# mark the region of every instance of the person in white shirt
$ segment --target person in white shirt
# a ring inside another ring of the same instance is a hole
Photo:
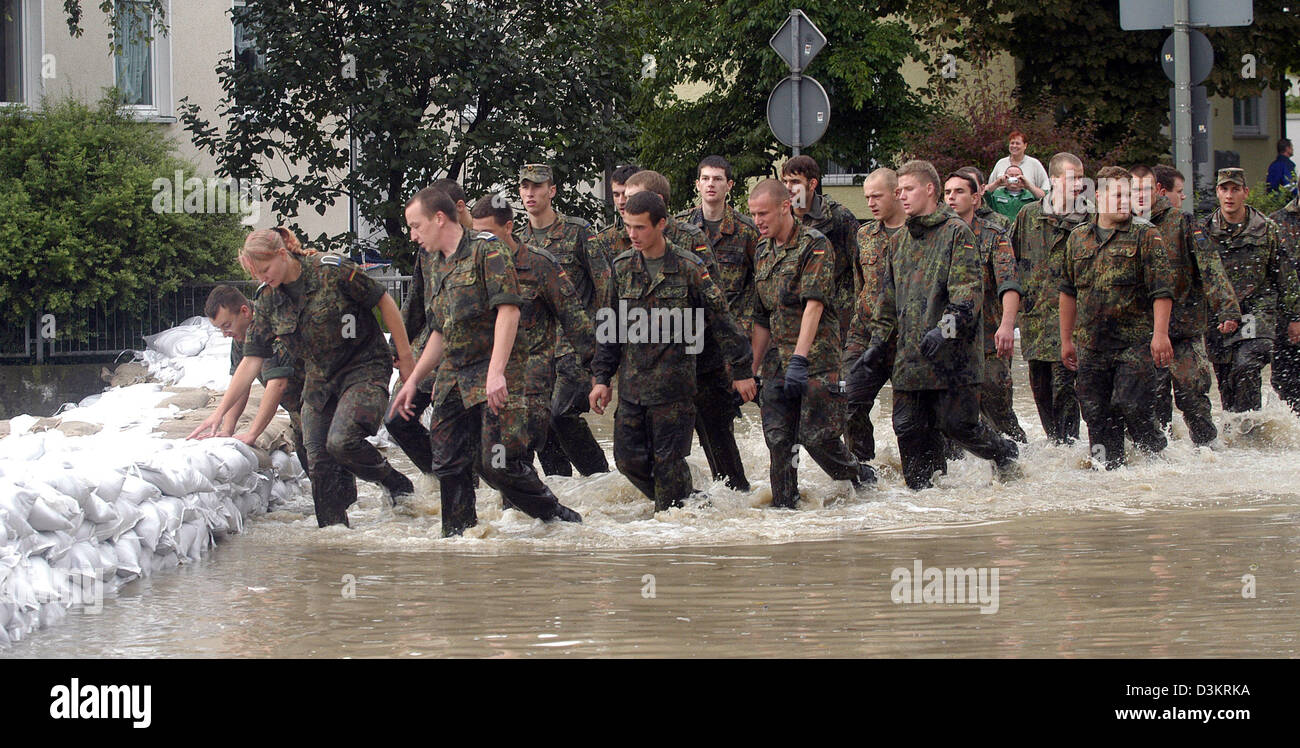
[[[1012,165],[1019,167],[1023,175],[1022,186],[1030,191],[1036,198],[1041,199],[1048,189],[1050,184],[1046,170],[1040,161],[1033,157],[1026,155],[1027,140],[1024,134],[1017,130],[1008,135],[1008,146],[1010,155],[999,160],[991,172],[988,184],[984,187],[984,191],[988,192],[1007,185],[1005,172]]]

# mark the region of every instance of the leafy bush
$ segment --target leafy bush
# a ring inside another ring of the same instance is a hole
[[[1280,191],[1269,191],[1267,181],[1261,180],[1251,188],[1246,203],[1267,216],[1280,209],[1290,201],[1292,193]]]
[[[44,101],[38,111],[17,107],[0,109],[0,312],[11,320],[49,313],[56,315],[60,336],[85,337],[88,310],[140,312],[151,300],[188,282],[241,276],[234,258],[245,234],[236,213],[155,212],[155,180],[172,181],[179,170],[186,179],[195,177],[195,168],[180,159],[160,126],[135,122],[117,109],[112,90],[94,109],[76,100]]]

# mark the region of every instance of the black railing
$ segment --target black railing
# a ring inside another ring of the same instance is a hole
[[[155,334],[174,326],[191,317],[203,315],[205,302],[212,288],[218,285],[231,285],[251,295],[257,283],[249,280],[231,280],[187,285],[174,292],[150,300],[146,309],[139,313],[89,311],[85,320],[87,334],[84,340],[61,334],[58,325],[44,315],[32,315],[18,325],[7,325],[0,329],[0,363],[43,363],[48,361],[71,362],[79,359],[115,357],[127,351],[140,350],[145,347],[144,336]],[[411,276],[375,276],[376,280],[385,285],[400,307],[405,298]]]

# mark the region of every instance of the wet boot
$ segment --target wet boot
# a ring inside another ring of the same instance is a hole
[[[878,479],[873,467],[865,462],[859,462],[858,467],[858,473],[855,479],[852,481],[855,492],[861,492],[877,485]]]
[[[404,474],[394,468],[380,483],[387,493],[390,505],[395,507],[399,504],[405,503],[414,497],[415,491],[413,484]]]
[[[443,537],[461,536],[466,529],[477,525],[477,519],[473,479],[469,474],[440,478],[441,510]]]
[[[552,519],[564,522],[581,523],[582,519],[581,515],[576,511],[568,507],[558,503]]]
[[[315,513],[320,528],[340,524],[350,528],[347,510],[356,500],[356,479],[340,465],[332,460],[321,459],[319,464],[312,464],[311,487]]]

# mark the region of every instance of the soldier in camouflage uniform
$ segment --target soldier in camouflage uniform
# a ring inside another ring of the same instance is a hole
[[[1078,394],[1088,428],[1092,457],[1110,470],[1125,464],[1124,435],[1126,426],[1139,448],[1152,453],[1163,450],[1167,442],[1157,425],[1153,410],[1157,367],[1169,366],[1174,352],[1167,332],[1172,302],[1173,275],[1159,230],[1144,219],[1131,215],[1129,201],[1129,171],[1118,167],[1104,167],[1098,174],[1098,213],[1096,219],[1074,229],[1068,238],[1061,276],[1059,306],[1062,364],[1078,372]]]
[[[1013,409],[1013,389],[1009,358],[1013,355],[1015,318],[1019,307],[1020,286],[1015,257],[1001,225],[977,217],[975,208],[980,184],[966,169],[950,174],[944,186],[945,203],[972,229],[983,272],[983,328],[984,364],[980,398],[980,409],[983,415],[999,432],[1021,443],[1028,441]]]
[[[848,209],[820,192],[821,169],[816,161],[808,156],[794,156],[782,165],[782,180],[792,195],[792,203],[796,216],[803,225],[816,230],[826,236],[834,250],[834,274],[835,292],[832,305],[840,323],[841,339],[849,327],[858,291],[863,284],[857,259],[859,254],[856,238],[859,227],[858,221]]]
[[[543,164],[529,164],[521,170],[519,177],[521,199],[528,214],[528,221],[519,227],[516,238],[522,243],[545,250],[557,257],[586,308],[592,317],[609,281],[609,264],[593,246],[594,237],[590,225],[582,219],[559,214],[551,206],[556,190],[551,167]],[[587,396],[590,386],[590,371],[583,367],[566,340],[559,338],[556,345],[556,377],[551,406],[551,431],[538,457],[547,475],[572,475],[571,464],[582,475],[609,472],[607,458],[581,415],[588,410]]]
[[[1172,409],[1175,401],[1183,415],[1193,442],[1201,446],[1213,442],[1218,433],[1212,418],[1209,392],[1212,385],[1212,368],[1205,349],[1204,334],[1209,325],[1207,300],[1222,332],[1230,334],[1236,329],[1241,313],[1232,287],[1217,253],[1211,247],[1202,229],[1195,225],[1162,194],[1151,199],[1155,179],[1135,169],[1134,174],[1140,181],[1134,192],[1139,213],[1149,204],[1148,215],[1161,234],[1173,275],[1173,305],[1169,325],[1169,334],[1173,349],[1173,360],[1168,368],[1157,368],[1156,415],[1162,429],[1172,421]]]
[[[861,226],[856,237],[859,248],[859,264],[862,284],[846,338],[842,369],[846,387],[847,413],[845,429],[845,442],[858,461],[867,462],[875,458],[874,429],[869,415],[879,392],[888,381],[893,368],[896,345],[896,334],[888,343],[880,366],[861,370],[860,376],[850,376],[851,369],[871,343],[870,323],[877,303],[889,240],[903,228],[907,217],[897,198],[897,175],[892,169],[882,168],[873,172],[864,180],[863,189],[865,198],[873,217]]]
[[[384,424],[389,435],[421,472],[427,475],[432,473],[430,433],[421,422],[422,415],[431,404],[435,378],[431,375],[420,382],[412,406],[415,417],[408,419],[397,417],[387,417]],[[407,336],[411,343],[413,356],[418,360],[429,335],[426,319],[426,310],[430,304],[433,279],[428,275],[432,256],[417,245],[411,278],[402,307],[402,314]],[[445,192],[457,205],[459,223],[467,230],[472,226],[464,191],[455,180],[442,178],[434,181],[431,187]],[[401,386],[400,381],[393,390],[394,397]]]
[[[873,468],[858,461],[842,441],[846,403],[838,375],[842,346],[835,300],[834,267],[835,251],[823,234],[798,223],[792,211],[791,196],[783,184],[769,178],[754,188],[749,197],[749,210],[762,237],[756,256],[756,294],[751,335],[753,352],[764,380],[761,407],[764,436],[769,449],[773,507],[794,508],[800,498],[797,479],[798,451],[801,444],[832,479],[851,481],[856,489],[877,482]]]
[[[397,305],[381,285],[361,271],[354,262],[336,255],[307,253],[286,230],[258,230],[248,235],[240,259],[255,278],[270,286],[259,294],[244,348],[244,359],[236,370],[221,409],[229,407],[226,401],[246,390],[265,360],[275,355],[274,340],[278,337],[290,354],[306,361],[302,411],[303,441],[307,451],[316,517],[319,525],[348,524],[347,508],[356,501],[356,476],[381,484],[393,500],[414,493],[412,483],[391,465],[366,438],[378,432],[388,399],[388,384],[392,368],[390,353],[372,310],[378,307],[397,344],[399,370],[408,378],[414,366]]]
[[[485,481],[503,494],[504,502],[542,520],[580,521],[580,515],[560,504],[534,471],[528,449],[527,410],[518,383],[511,398],[508,382],[524,382],[527,353],[512,356],[520,313],[517,277],[508,250],[493,234],[466,232],[456,219],[456,205],[442,192],[429,187],[416,194],[406,206],[406,220],[425,252],[436,253],[431,267],[434,289],[431,307],[427,311],[430,335],[420,360],[393,402],[392,412],[408,418],[419,380],[439,366],[431,428],[432,464],[440,483],[443,537],[458,535],[477,523],[472,473],[475,466]]]
[[[305,376],[305,361],[289,354],[282,341],[277,338],[273,344],[273,355],[265,360],[256,378],[265,388],[260,407],[247,431],[236,435],[234,429],[247,404],[247,392],[225,415],[218,436],[231,436],[252,445],[273,417],[278,407],[283,406],[289,415],[296,455],[305,472],[310,468],[302,437],[301,416],[301,399]],[[205,305],[205,313],[213,325],[231,339],[230,374],[234,375],[244,356],[244,342],[253,318],[252,305],[237,288],[220,284],[211,291]],[[257,295],[267,288],[264,284],[257,289]],[[196,437],[202,426],[191,437]]]
[[[1274,351],[1271,381],[1275,391],[1300,415],[1300,345],[1290,337],[1283,323],[1283,319],[1279,316],[1277,334],[1277,344]],[[1278,226],[1282,250],[1293,268],[1300,271],[1296,261],[1300,261],[1300,197],[1269,216]]]
[[[1300,338],[1300,288],[1295,271],[1282,247],[1277,225],[1245,202],[1248,192],[1244,169],[1227,167],[1217,172],[1216,193],[1220,205],[1201,228],[1222,260],[1227,276],[1231,280],[1242,313],[1240,327],[1231,336],[1212,328],[1207,330],[1206,342],[1214,367],[1224,411],[1233,412],[1257,411],[1261,406],[1262,368],[1270,362],[1274,345],[1273,337],[1284,322],[1288,338],[1294,341]]]
[[[735,371],[749,373],[752,353],[726,307],[726,300],[696,256],[666,243],[663,232],[668,219],[666,207],[657,193],[647,191],[629,196],[623,217],[634,248],[615,258],[613,284],[597,322],[598,349],[593,365],[596,383],[590,394],[590,406],[600,414],[611,399],[610,381],[617,373],[619,401],[615,415],[615,461],[618,468],[641,492],[655,501],[656,512],[680,505],[693,488],[686,460],[695,413],[695,354],[703,345],[701,320],[713,333]],[[656,318],[665,312],[678,314],[679,327],[676,331],[656,328]],[[734,383],[744,400],[753,399],[754,381],[747,377]]]
[[[884,343],[897,333],[897,352],[891,376],[893,385],[893,423],[906,484],[914,491],[931,486],[934,472],[945,470],[944,437],[981,458],[992,460],[998,480],[1011,480],[1019,476],[1016,443],[997,434],[979,419],[979,394],[983,365],[982,316],[983,294],[982,262],[969,227],[947,207],[939,207],[941,187],[937,173],[928,161],[910,161],[898,170],[900,200],[907,215],[906,229],[890,240],[877,306],[871,321],[872,344],[855,365],[858,371],[879,367],[884,359]]]
[[[549,432],[551,394],[554,377],[554,353],[557,330],[561,330],[584,367],[589,367],[595,350],[594,329],[590,318],[558,260],[547,251],[520,244],[513,235],[513,212],[509,206],[493,202],[493,196],[485,196],[476,203],[472,212],[474,231],[494,234],[509,250],[516,272],[521,303],[518,330],[508,370],[514,368],[516,356],[524,361],[523,383],[511,382],[513,389],[522,393],[527,419],[527,437],[519,456],[509,450],[507,457],[521,460],[531,469],[534,452],[540,452]]]
[[[1056,443],[1071,443],[1079,436],[1079,404],[1075,384],[1076,373],[1064,367],[1060,357],[1058,290],[1065,243],[1073,229],[1087,220],[1088,214],[1082,211],[1077,196],[1082,184],[1083,171],[1081,161],[1070,153],[1057,153],[1049,163],[1049,176],[1052,181],[1052,191],[1040,201],[1024,206],[1017,215],[1009,239],[1016,256],[1022,291],[1019,319],[1022,354],[1028,364],[1031,389],[1044,430],[1049,438]]]
[[[604,257],[607,264],[611,265],[615,256],[630,247],[626,242],[622,216],[622,212],[627,200],[626,185],[627,179],[642,169],[634,165],[624,165],[612,170],[610,177],[610,197],[615,209],[615,214],[612,222],[594,236],[591,252]],[[623,242],[623,248],[615,252],[615,246]]]

